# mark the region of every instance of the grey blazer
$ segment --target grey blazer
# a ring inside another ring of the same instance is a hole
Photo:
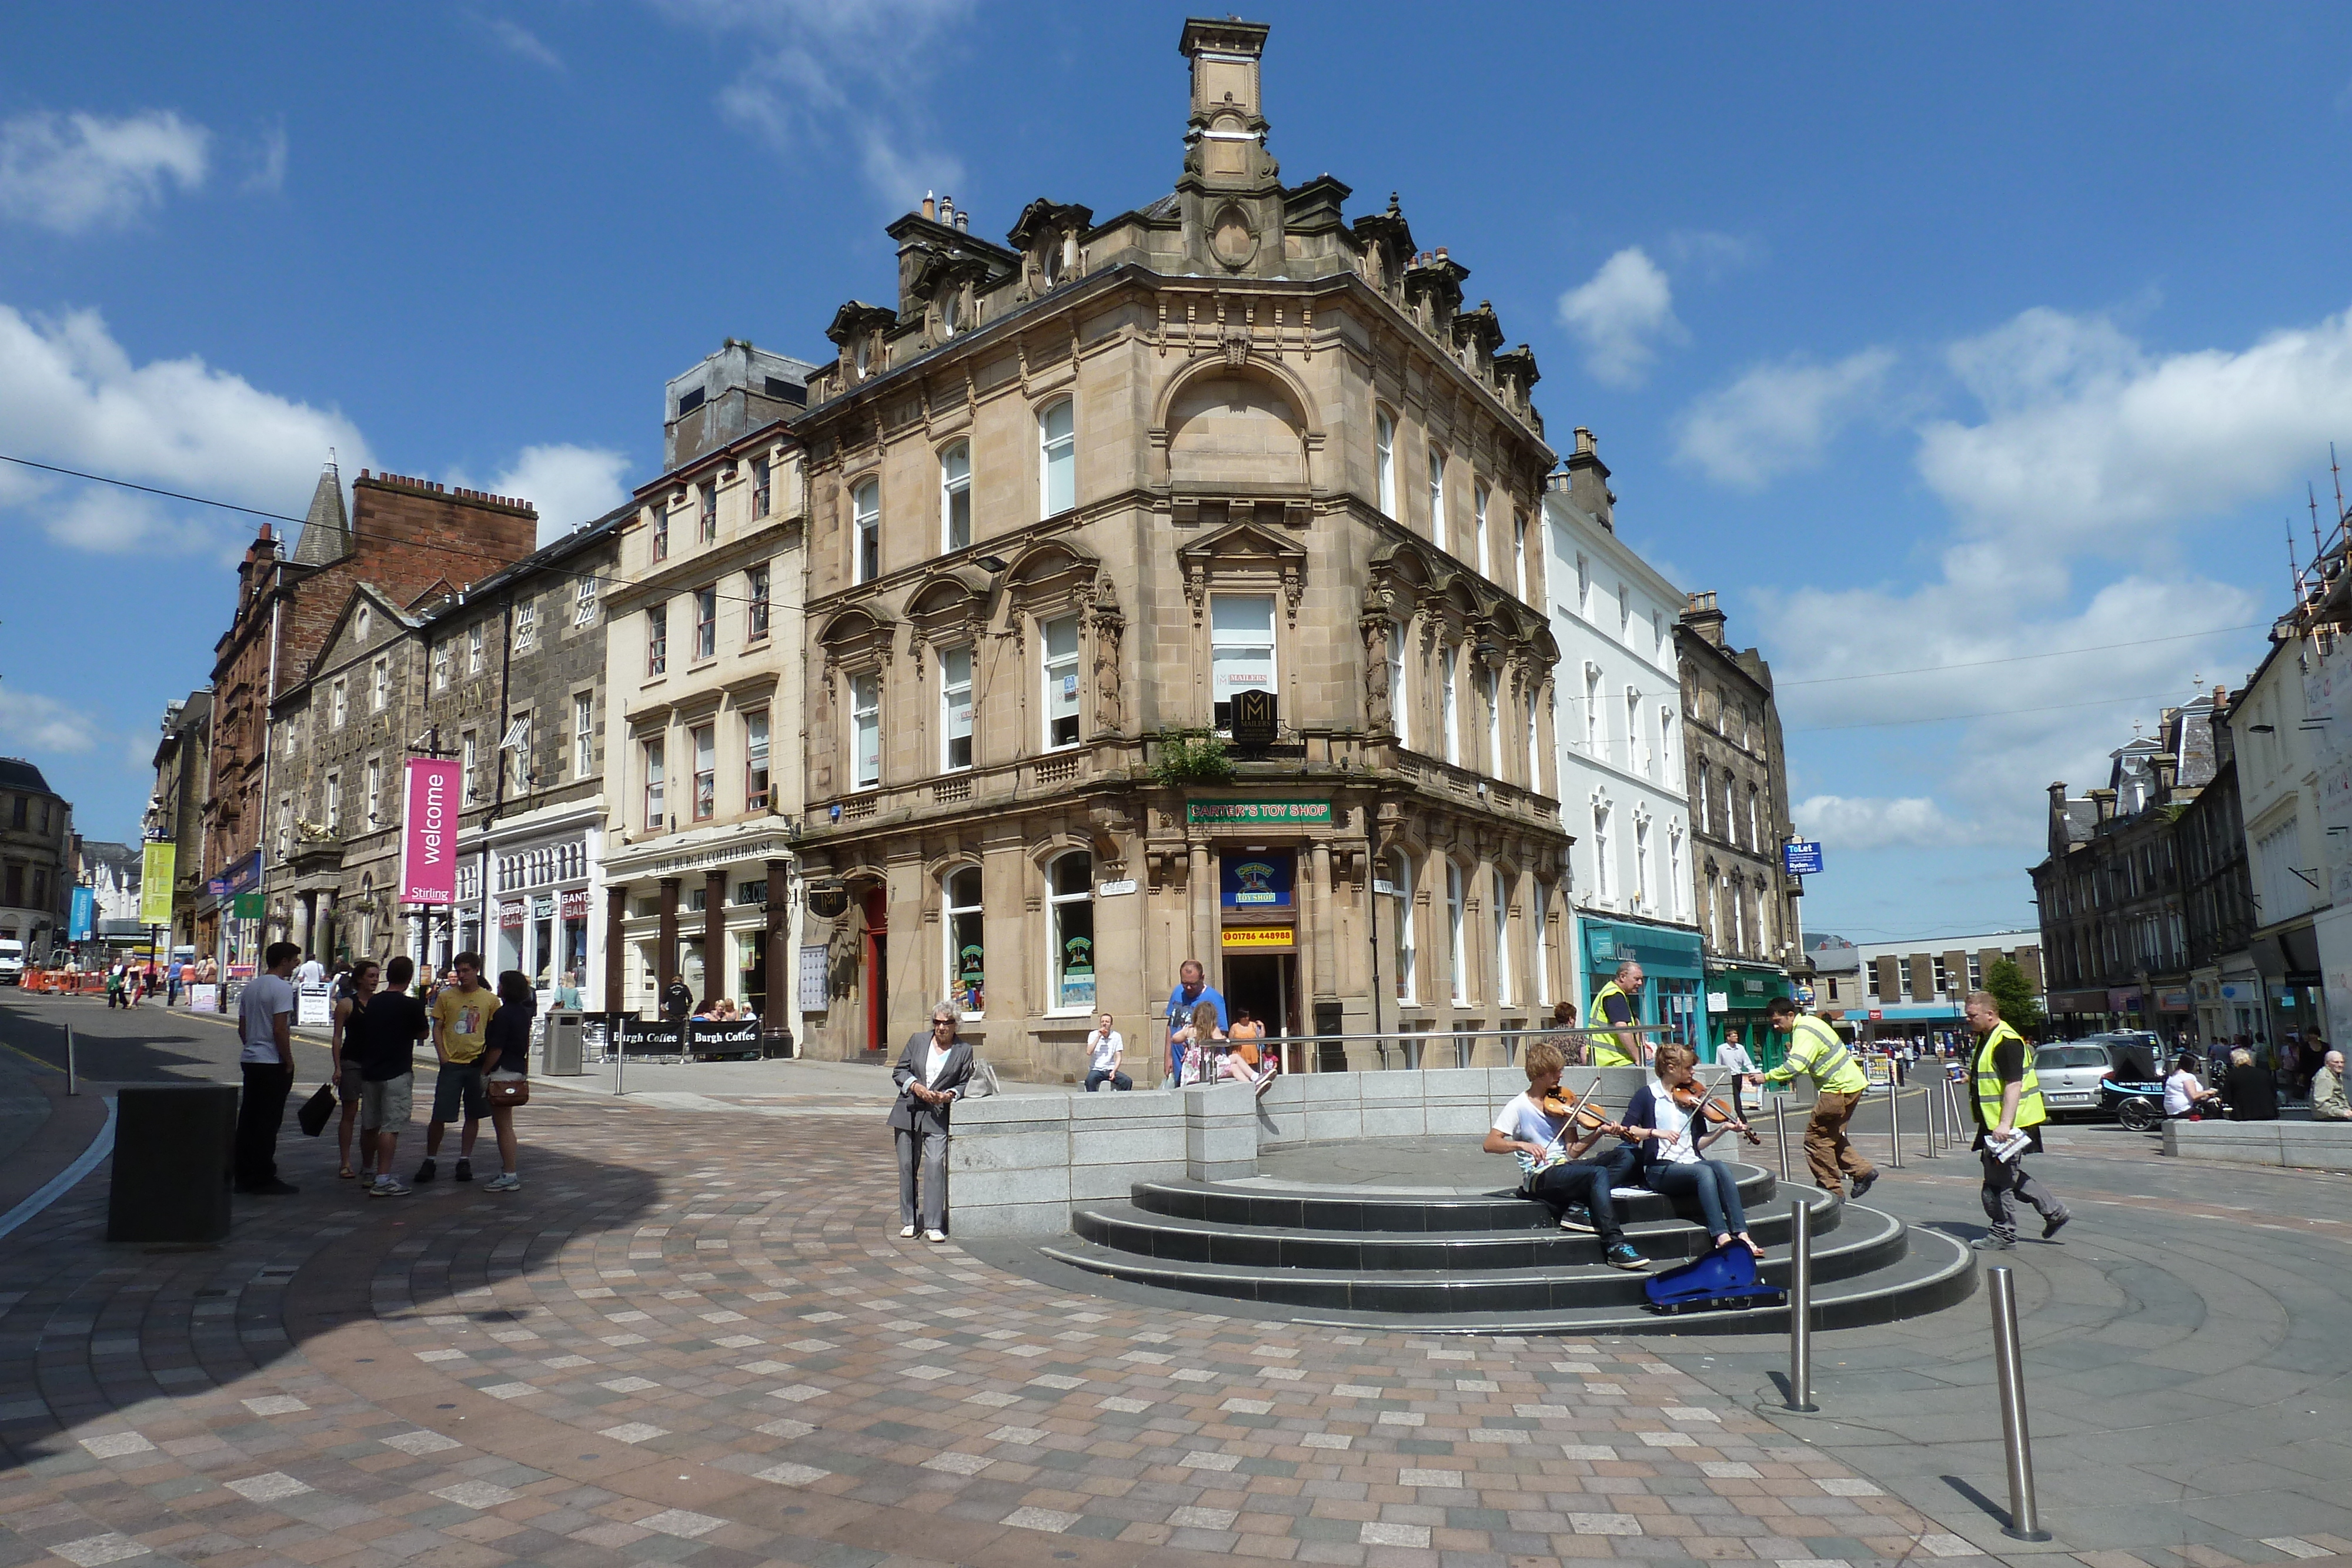
[[[893,1071],[893,1082],[900,1089],[887,1123],[894,1130],[949,1132],[950,1105],[935,1106],[919,1100],[906,1090],[910,1081],[922,1081],[931,1042],[929,1030],[910,1038]],[[929,1086],[960,1094],[972,1074],[973,1058],[970,1042],[958,1039],[951,1047],[938,1082]]]

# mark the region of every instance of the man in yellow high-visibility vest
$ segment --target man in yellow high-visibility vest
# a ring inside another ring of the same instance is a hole
[[[1999,1015],[1997,998],[1982,990],[1970,993],[1963,1006],[1968,1023],[1980,1037],[1974,1062],[1971,1100],[1979,1130],[1975,1144],[1982,1167],[1981,1204],[1991,1226],[1988,1235],[1970,1243],[1978,1250],[2013,1249],[2016,1239],[2016,1200],[2021,1198],[2042,1217],[2042,1239],[2051,1239],[2071,1218],[2071,1211],[2024,1169],[2025,1155],[2042,1152],[2040,1127],[2048,1118],[2030,1046]],[[1994,1153],[1994,1146],[2007,1144],[2016,1131],[2029,1134],[2026,1150],[2004,1159]]]
[[[1868,1073],[1825,1021],[1803,1014],[1792,998],[1777,998],[1767,1005],[1767,1028],[1792,1036],[1783,1063],[1759,1077],[1759,1083],[1789,1082],[1801,1072],[1812,1080],[1817,1092],[1802,1139],[1808,1165],[1817,1184],[1830,1192],[1845,1194],[1847,1176],[1852,1178],[1851,1197],[1859,1200],[1877,1179],[1876,1168],[1853,1147],[1847,1134],[1848,1125],[1868,1085]]]
[[[1604,1025],[1632,1026],[1640,1024],[1637,999],[1645,977],[1639,963],[1629,958],[1620,963],[1613,978],[1597,990],[1586,1017],[1587,1029],[1594,1030],[1590,1036],[1589,1064],[1595,1067],[1637,1066],[1644,1054],[1640,1035],[1623,1037],[1606,1030]]]

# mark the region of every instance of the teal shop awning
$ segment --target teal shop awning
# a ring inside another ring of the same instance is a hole
[[[1696,930],[1578,915],[1588,973],[1601,974],[1627,958],[1634,959],[1653,977],[1697,980],[1703,974],[1703,950]]]

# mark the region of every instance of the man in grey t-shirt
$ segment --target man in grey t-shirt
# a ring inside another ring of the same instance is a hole
[[[264,955],[266,972],[254,976],[240,991],[238,1013],[243,1084],[234,1143],[235,1182],[237,1192],[258,1196],[293,1195],[299,1188],[278,1179],[275,1147],[294,1075],[290,1033],[296,997],[289,977],[301,949],[291,942],[269,945]]]

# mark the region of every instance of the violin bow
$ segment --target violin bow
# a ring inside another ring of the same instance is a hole
[[[1575,1125],[1577,1116],[1585,1107],[1591,1097],[1599,1092],[1601,1081],[1597,1073],[1589,1089],[1572,1103],[1560,1128],[1546,1145],[1544,1154],[1547,1157],[1570,1129]]]

